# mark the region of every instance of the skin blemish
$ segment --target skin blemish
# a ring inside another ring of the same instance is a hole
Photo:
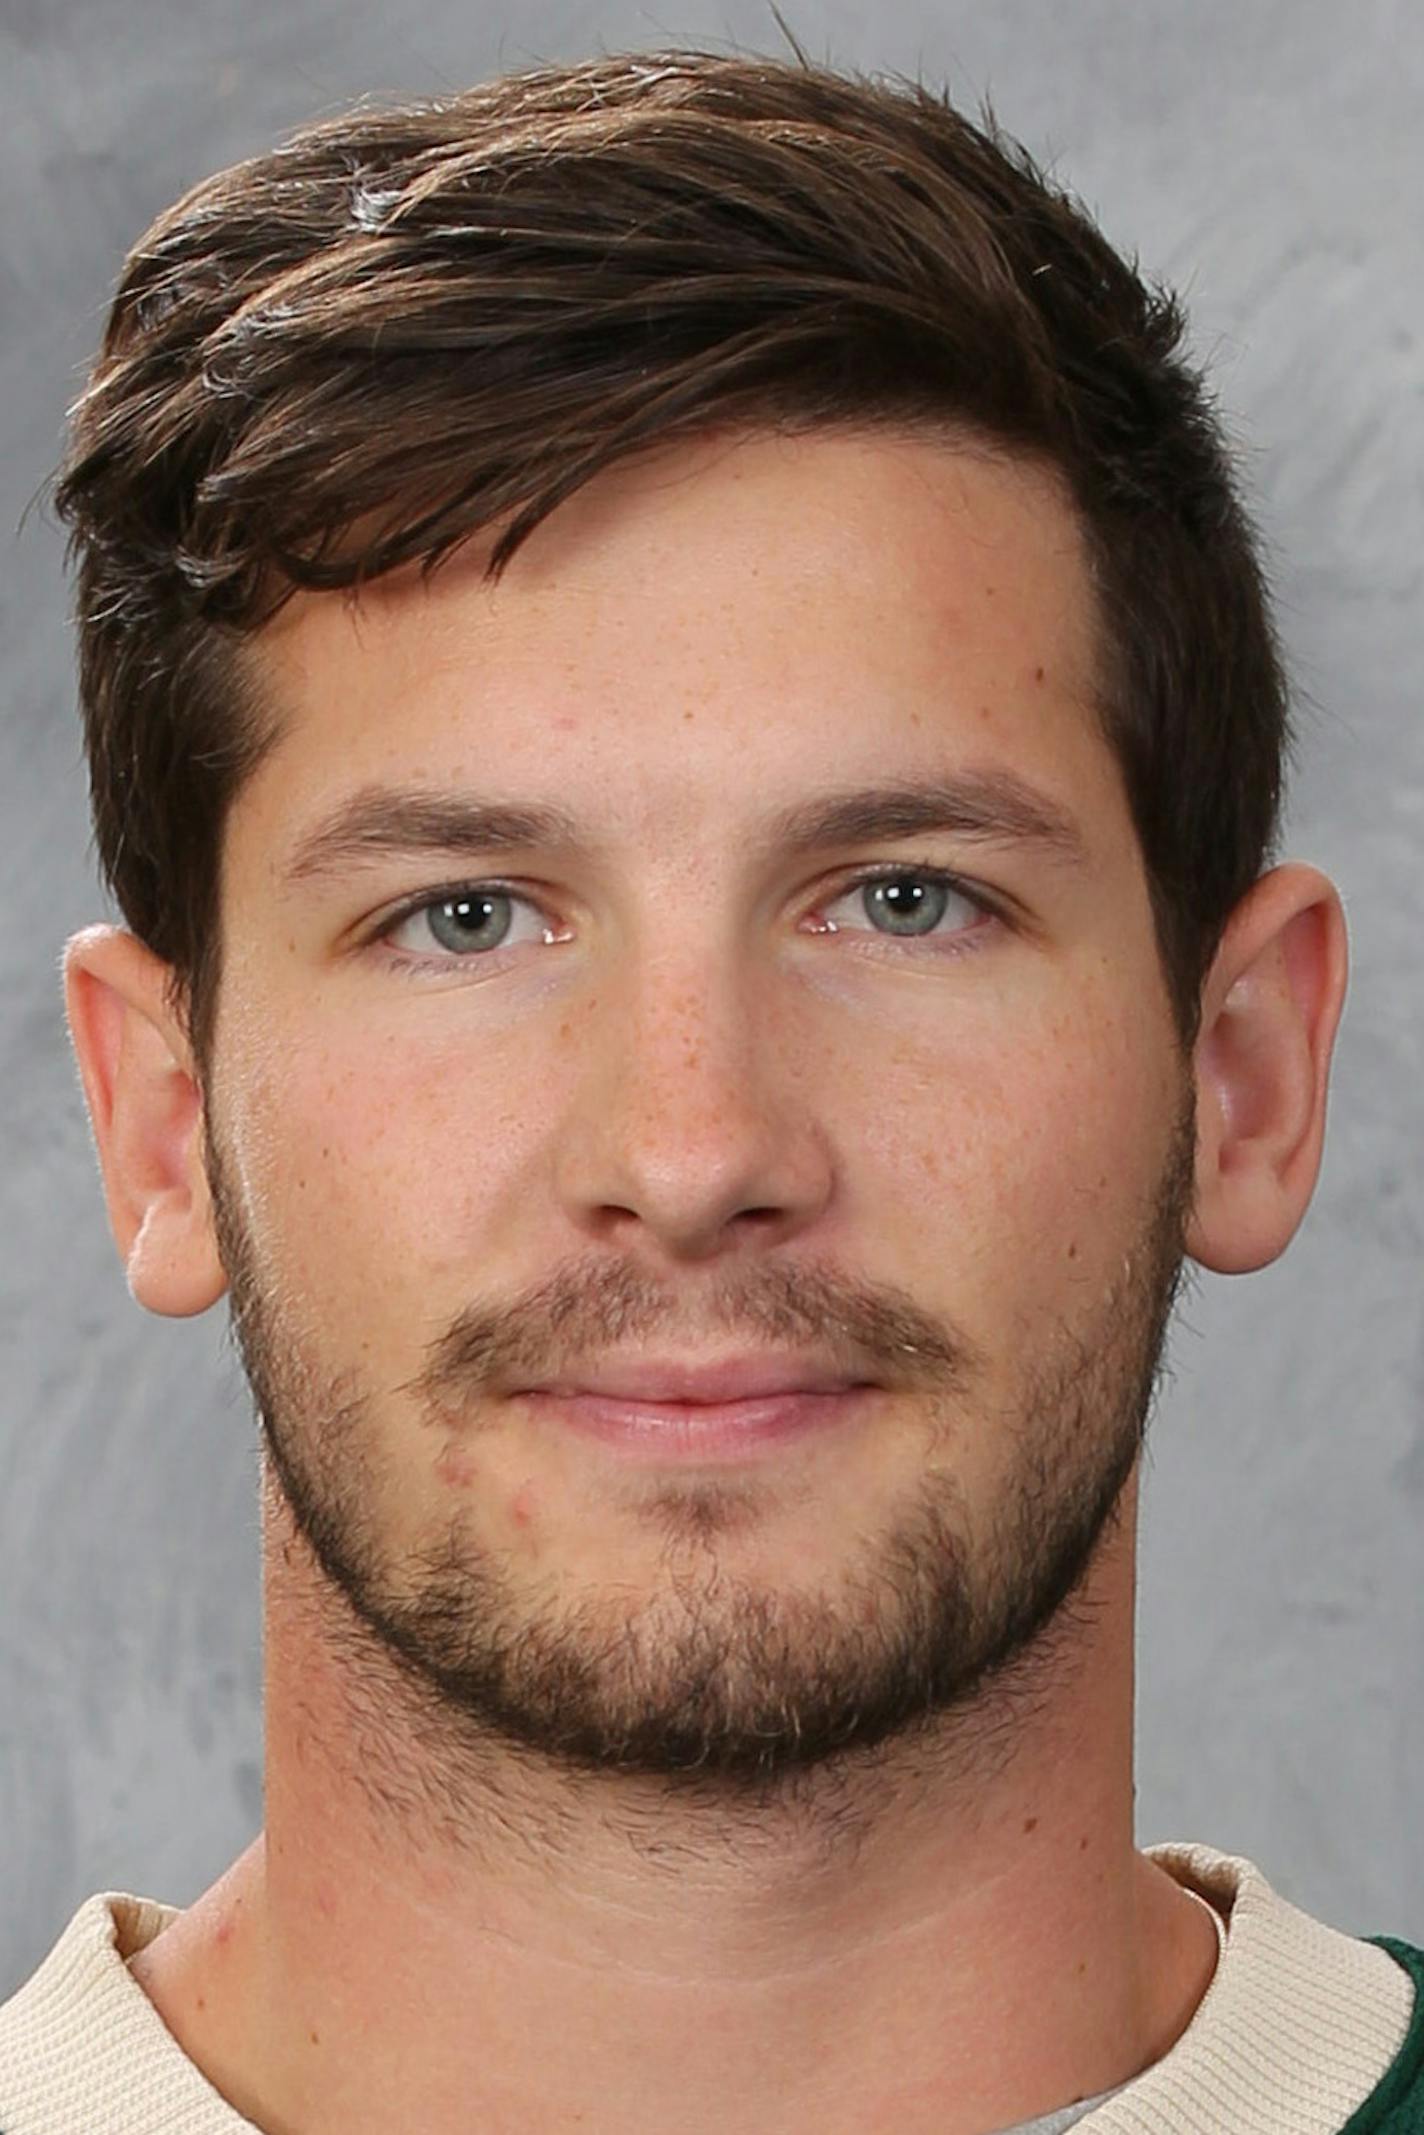
[[[1025,1819],[1023,1826],[1024,1835],[1030,1835],[1037,1829],[1039,1821],[1038,1817],[1032,1816]]]
[[[1045,677],[1045,669],[1041,664],[1035,668],[1034,675],[1034,679],[1037,684],[1043,684]]]
[[[442,1448],[435,1461],[435,1471],[438,1478],[444,1483],[453,1487],[464,1487],[472,1481],[476,1472],[475,1465],[467,1449],[454,1440],[449,1440]]]
[[[232,1915],[227,1915],[218,1925],[215,1932],[215,1945],[219,1948],[223,1948],[230,1944],[234,1933],[235,1923]]]
[[[511,1516],[516,1526],[522,1529],[528,1529],[533,1519],[536,1502],[533,1484],[526,1481],[516,1492],[511,1502]]]

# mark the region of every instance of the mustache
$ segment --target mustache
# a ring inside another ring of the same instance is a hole
[[[719,1278],[701,1293],[695,1307],[667,1283],[628,1263],[591,1258],[573,1262],[513,1301],[471,1304],[429,1345],[423,1370],[402,1389],[443,1410],[557,1375],[630,1344],[663,1337],[663,1346],[685,1345],[690,1352],[707,1350],[710,1336],[748,1338],[762,1345],[808,1350],[853,1376],[900,1388],[958,1391],[984,1367],[980,1351],[960,1330],[927,1314],[903,1292],[890,1286],[848,1281],[825,1267],[766,1265]]]

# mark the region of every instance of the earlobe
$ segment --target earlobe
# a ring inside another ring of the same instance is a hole
[[[227,1287],[215,1241],[203,1155],[202,1098],[184,1032],[169,1000],[169,967],[126,930],[96,925],[71,939],[64,954],[64,984],[69,1027],[91,1120],[113,1232],[134,1298],[154,1312],[183,1317],[206,1310]]]
[[[1197,1101],[1196,1194],[1186,1245],[1193,1258],[1217,1272],[1246,1272],[1268,1264],[1284,1250],[1305,1214],[1318,1174],[1324,1131],[1330,1062],[1345,991],[1347,964],[1345,925],[1338,892],[1317,870],[1293,864],[1276,868],[1256,882],[1231,917],[1204,987],[1202,1023],[1194,1054]]]

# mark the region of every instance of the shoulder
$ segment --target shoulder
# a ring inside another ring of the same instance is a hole
[[[1395,1936],[1379,1935],[1367,1939],[1389,1955],[1410,1978],[1415,1993],[1409,2029],[1395,2059],[1372,2094],[1342,2130],[1342,2135],[1424,2135],[1424,1950]]]
[[[1159,1866],[1212,1903],[1226,1924],[1225,1944],[1216,1976],[1186,2031],[1170,2053],[1123,2094],[1135,2104],[1162,2108],[1153,2124],[1244,2131],[1287,2130],[1292,2135],[1424,2135],[1419,2113],[1424,2059],[1424,1961],[1412,1944],[1346,1934],[1296,1907],[1274,1889],[1253,1862],[1203,1846],[1166,1846],[1147,1849]],[[1407,2107],[1411,2118],[1392,2118]]]
[[[128,1968],[128,1961],[177,1917],[177,1909],[121,1893],[103,1893],[82,1904],[37,1970],[0,2009],[0,2128],[8,2135],[90,2135],[101,2126],[108,2135],[145,2135],[180,2125],[190,2135],[228,2135],[246,2125],[222,2102],[183,2053]]]

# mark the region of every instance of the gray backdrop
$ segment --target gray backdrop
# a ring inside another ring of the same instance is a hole
[[[1202,1281],[1185,1308],[1148,1479],[1142,1638],[1140,1837],[1200,1838],[1255,1856],[1286,1894],[1350,1928],[1424,1934],[1424,1627],[1419,1572],[1424,1490],[1424,1319],[1420,1291],[1424,730],[1420,723],[1424,270],[1424,11],[1395,0],[910,0],[869,20],[844,0],[786,0],[812,55],[950,79],[962,101],[990,92],[1004,122],[1067,176],[1117,240],[1188,292],[1275,559],[1281,618],[1306,710],[1289,844],[1333,871],[1348,897],[1356,959],[1324,1177],[1306,1232],[1280,1267],[1243,1281]],[[193,1324],[150,1320],[131,1303],[106,1233],[78,1090],[62,1031],[56,960],[65,933],[101,911],[90,863],[58,536],[41,508],[20,516],[48,469],[122,253],[156,211],[198,177],[362,91],[435,92],[530,60],[663,42],[780,44],[763,7],[442,0],[0,0],[0,615],[5,717],[0,813],[0,1092],[0,1995],[32,1967],[84,1894],[113,1886],[188,1903],[252,1835],[261,1815],[253,1428],[219,1313]]]

